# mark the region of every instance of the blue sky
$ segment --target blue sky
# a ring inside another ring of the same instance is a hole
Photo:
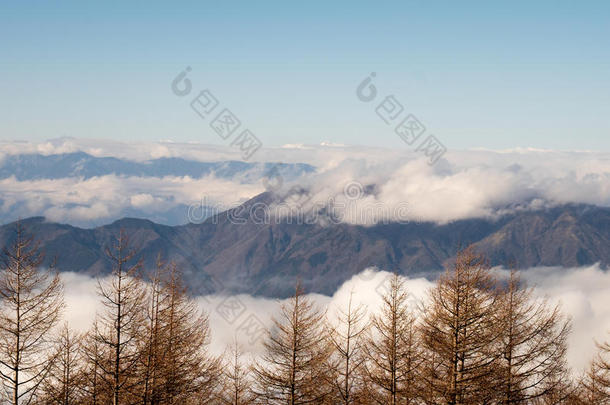
[[[381,96],[393,95],[450,149],[530,147],[560,149],[610,150],[610,2],[595,2],[397,2],[191,2],[67,2],[4,2],[0,7],[0,139],[37,141],[64,136],[111,139],[192,141],[225,144],[190,108],[188,97],[178,98],[170,91],[170,82],[187,66],[193,67],[189,76],[196,91],[207,88],[267,145],[329,142],[390,147],[408,147],[375,115],[375,105],[358,101],[354,89],[371,71],[377,74],[375,83]]]

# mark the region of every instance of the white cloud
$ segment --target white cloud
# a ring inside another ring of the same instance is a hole
[[[134,195],[130,196],[130,201],[132,206],[140,208],[149,206],[155,203],[156,202],[160,202],[163,200],[154,199],[156,198],[147,193],[142,193]]]
[[[151,177],[124,177],[112,175],[88,178],[64,178],[60,179],[19,181],[12,177],[0,180],[0,192],[3,201],[0,212],[7,213],[17,210],[22,217],[41,215],[52,221],[65,222],[101,220],[111,221],[121,216],[125,210],[131,208],[142,210],[150,215],[168,210],[176,206],[200,203],[204,199],[206,204],[226,208],[242,202],[264,190],[262,184],[243,184],[237,181],[221,179],[211,176],[199,178],[169,176],[161,178]],[[187,210],[184,214],[184,222],[187,223]]]
[[[311,198],[304,207],[304,211],[319,206],[333,205],[346,222],[368,225],[390,219],[397,221],[416,220],[442,223],[476,217],[493,217],[516,210],[544,208],[569,203],[583,203],[609,207],[610,203],[610,155],[580,152],[523,151],[499,152],[484,151],[450,152],[434,166],[430,166],[422,156],[407,154],[397,157],[390,151],[384,160],[378,160],[374,150],[370,157],[353,159],[345,152],[345,159],[327,162],[326,166],[300,183],[311,191]],[[345,197],[345,188],[351,184],[359,185],[361,192],[350,198]],[[285,187],[285,193],[294,185],[288,183]]]
[[[297,185],[310,189],[313,198],[304,206],[304,210],[333,201],[335,210],[345,222],[368,225],[387,220],[433,221],[441,223],[473,217],[493,217],[519,209],[536,209],[568,203],[584,203],[610,207],[610,153],[566,152],[530,149],[449,151],[433,167],[428,164],[425,156],[408,148],[389,149],[325,144],[321,145],[285,145],[281,147],[264,147],[253,156],[253,161],[295,163],[308,163],[317,167],[317,172],[299,180]],[[16,182],[7,178],[0,182],[0,192],[7,194],[4,209],[18,203],[30,208],[53,206],[49,211],[35,213],[52,215],[57,219],[86,218],[117,219],[112,216],[121,212],[121,207],[133,206],[157,212],[183,204],[191,204],[204,196],[228,205],[252,197],[263,190],[263,185],[205,179],[172,178],[158,179],[120,178],[105,176],[96,180],[61,180],[57,183]],[[121,143],[112,141],[65,138],[42,143],[8,142],[0,144],[0,155],[20,153],[56,153],[79,150],[99,156],[112,156],[140,161],[161,157],[175,157],[203,161],[240,160],[239,150],[228,146],[214,146],[192,143],[157,142],[151,143]],[[104,182],[109,186],[108,191],[100,192],[97,197],[102,205],[94,207],[92,202],[82,202],[82,194]],[[345,198],[344,187],[353,182],[360,183],[366,192],[354,198]],[[72,200],[78,200],[85,207],[71,208]],[[144,200],[140,195],[151,195],[153,200]],[[284,184],[285,192],[296,184]],[[33,187],[40,184],[38,193]]]

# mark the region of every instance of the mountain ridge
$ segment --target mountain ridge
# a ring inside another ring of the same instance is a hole
[[[610,264],[610,208],[571,204],[541,210],[516,212],[494,219],[472,218],[441,224],[427,222],[395,223],[366,226],[344,224],[294,224],[283,222],[235,224],[235,219],[246,210],[238,208],[224,212],[199,224],[170,226],[139,218],[124,218],[103,226],[87,229],[45,221],[41,216],[24,219],[22,223],[40,242],[47,255],[47,263],[56,256],[59,270],[95,275],[107,274],[111,265],[104,255],[104,249],[122,228],[129,235],[134,247],[140,250],[146,268],[152,268],[158,254],[177,263],[183,270],[190,290],[195,293],[229,292],[278,297],[289,296],[298,277],[308,291],[331,295],[339,285],[367,267],[375,267],[408,275],[435,275],[453,258],[458,248],[473,244],[489,258],[490,264],[527,268],[537,266],[555,266],[572,267],[600,263],[604,268]],[[9,243],[15,223],[0,226],[0,244]],[[269,193],[264,193],[245,203],[245,207],[270,198]]]
[[[37,153],[6,155],[0,162],[0,179],[8,178],[13,176],[20,181],[77,177],[85,179],[107,175],[149,177],[180,176],[189,176],[195,178],[211,175],[221,178],[231,178],[239,176],[245,181],[255,181],[260,179],[265,173],[271,169],[289,179],[295,178],[305,173],[313,172],[315,168],[307,163],[252,163],[235,160],[213,161],[198,161],[174,157],[167,157],[138,161],[114,157],[97,157],[84,152],[80,151],[68,153],[45,155]]]

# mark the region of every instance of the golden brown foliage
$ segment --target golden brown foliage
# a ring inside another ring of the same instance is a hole
[[[492,389],[494,364],[500,354],[493,349],[499,333],[493,322],[498,302],[495,292],[495,279],[490,275],[489,267],[482,256],[475,253],[473,247],[458,253],[455,264],[441,276],[436,285],[430,292],[426,303],[428,307],[422,319],[421,332],[422,345],[427,353],[423,373],[427,403],[455,405],[489,403],[493,397]]]
[[[261,360],[257,362],[253,370],[255,382],[255,394],[258,401],[267,404],[287,404],[294,405],[301,404],[324,403],[328,399],[330,392],[329,370],[325,366],[330,350],[324,335],[322,322],[324,315],[316,309],[310,299],[304,296],[302,288],[298,284],[295,293],[287,304],[282,305],[280,319],[273,319],[274,325],[268,332],[267,338],[264,343],[265,351]]]
[[[399,404],[415,404],[420,395],[421,384],[419,375],[423,359],[422,352],[419,347],[419,338],[416,332],[415,318],[408,305],[409,296],[402,279],[395,273],[389,280],[389,288],[382,298],[383,304],[380,313],[373,316],[371,323],[372,327],[364,349],[366,356],[365,369],[367,380],[372,386],[369,392],[369,401],[373,403],[394,405]]]

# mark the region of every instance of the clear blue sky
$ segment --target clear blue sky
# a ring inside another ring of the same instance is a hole
[[[374,106],[360,102],[355,95],[356,85],[372,71],[377,73],[376,83],[381,95],[392,94],[450,148],[507,148],[521,146],[562,149],[610,150],[610,2],[555,1],[493,2],[353,2],[180,2],[16,2],[0,5],[0,138],[36,141],[64,136],[141,140],[167,139],[225,144],[189,107],[188,100],[173,96],[169,83],[186,65],[193,67],[190,77],[196,90],[207,88],[267,145],[330,142],[405,148],[398,137],[374,114]]]

